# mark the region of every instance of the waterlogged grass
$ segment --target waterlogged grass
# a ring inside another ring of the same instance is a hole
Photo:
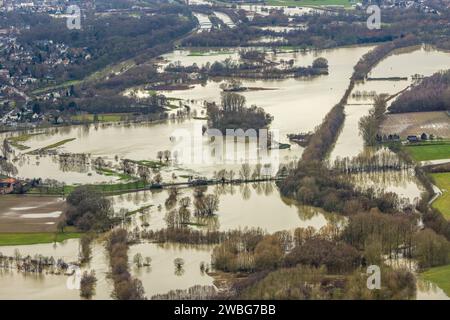
[[[161,161],[146,160],[142,160],[138,161],[130,160],[130,161],[135,163],[139,165],[145,166],[154,169],[158,169],[162,167],[167,166],[167,165],[168,164],[163,161],[159,162]]]
[[[446,219],[450,221],[450,171],[445,173],[436,173],[431,175],[434,182],[443,193],[440,197],[433,202],[432,206],[441,212]]]
[[[189,51],[191,52],[187,55],[190,56],[208,56],[225,55],[229,55],[233,54],[233,51],[229,51],[223,50],[221,51]]]
[[[32,134],[26,133],[20,135],[8,138],[8,142],[9,142],[11,146],[19,150],[26,150],[31,148],[23,144],[26,142],[31,138],[34,136],[36,136],[41,134],[43,133],[34,133]]]
[[[107,176],[114,176],[119,178],[119,180],[132,180],[133,178],[132,176],[122,173],[117,172],[113,170],[105,168],[100,168],[96,170],[98,174],[101,174]]]
[[[98,191],[107,194],[117,194],[129,192],[135,190],[140,190],[148,188],[148,184],[143,181],[133,181],[129,182],[125,182],[106,184],[101,184],[87,185]],[[68,185],[61,187],[39,187],[33,188],[28,191],[28,194],[33,195],[53,195],[66,196],[70,194],[78,185]]]
[[[103,114],[98,114],[97,117],[98,122],[117,122],[122,121],[132,114],[130,113],[107,113]],[[95,116],[94,114],[85,114],[81,115],[75,115],[70,118],[74,121],[87,122],[94,122]]]
[[[450,296],[450,265],[445,265],[447,266],[444,266],[432,268],[421,274],[424,279],[434,283],[435,284],[445,292],[447,296]]]
[[[127,212],[126,216],[131,216],[138,213],[143,213],[148,209],[149,209],[154,205],[146,205],[148,206],[144,206],[132,211]]]
[[[25,245],[39,244],[48,243],[61,242],[70,239],[79,238],[81,235],[81,233],[73,232],[68,232],[64,233],[0,233],[0,246]]]
[[[450,141],[437,141],[435,142],[427,142],[410,145],[405,146],[405,149],[411,156],[415,161],[426,161],[444,159],[450,159]]]
[[[297,7],[306,6],[328,6],[332,5],[335,6],[337,5],[346,7],[350,7],[354,2],[353,3],[347,0],[301,0],[297,1],[293,0],[268,0],[267,3],[268,5],[281,6],[299,6]]]

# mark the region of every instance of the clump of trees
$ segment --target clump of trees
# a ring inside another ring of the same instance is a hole
[[[110,233],[106,245],[109,255],[111,270],[111,275],[114,285],[114,290],[112,294],[112,297],[118,300],[142,300],[146,299],[143,286],[140,280],[132,277],[129,271],[128,256],[128,234],[126,230],[122,229],[116,229]]]
[[[225,242],[213,252],[213,262],[216,269],[227,271],[233,270],[251,272],[249,276],[234,283],[232,287],[233,298],[253,299],[257,298],[261,299],[410,299],[415,297],[415,279],[411,272],[402,269],[394,270],[383,264],[383,251],[360,250],[350,244],[342,236],[337,226],[329,225],[317,231],[312,228],[297,228],[294,233],[280,232],[255,239],[256,245],[250,241],[233,240],[238,244],[233,245]],[[365,265],[376,261],[382,270],[381,288],[377,290],[368,290],[367,285],[367,277]],[[263,246],[268,250],[260,250]]]
[[[98,191],[94,188],[89,186],[80,186],[70,193],[66,200],[68,206],[65,212],[65,220],[68,226],[73,226],[82,231],[105,231],[110,229],[114,225],[116,221],[110,200],[105,197]]]
[[[284,265],[287,267],[293,267],[299,264],[312,266],[318,268],[322,266],[326,267],[328,271],[336,273],[344,273],[353,270],[361,265],[361,254],[352,246],[346,243],[333,241],[326,239],[322,239],[319,237],[313,237],[296,246],[292,251],[288,253],[284,259]]]
[[[415,234],[413,239],[414,243],[414,248],[413,255],[416,259],[420,268],[426,268],[448,264],[450,261],[450,243],[444,236],[436,234],[433,230],[429,229],[425,229]]]
[[[404,92],[393,102],[389,108],[390,113],[415,112],[450,110],[450,70],[440,72],[436,73],[429,77],[423,79],[408,90]]]
[[[379,246],[378,256],[384,254],[395,258],[401,256],[408,257],[412,257],[413,243],[413,238],[417,230],[417,219],[413,216],[408,216],[404,214],[396,214],[392,215],[384,214],[375,209],[368,213],[360,213],[349,217],[349,221],[347,226],[342,233],[342,237],[345,242],[362,251],[367,252],[374,249],[375,244]]]
[[[273,119],[271,115],[267,113],[263,109],[256,106],[246,107],[246,100],[244,96],[230,92],[226,92],[222,94],[221,104],[219,107],[215,103],[207,105],[208,121],[209,127],[220,130],[221,132],[225,134],[227,129],[240,129],[244,130],[253,129],[258,133],[258,130],[269,126]]]

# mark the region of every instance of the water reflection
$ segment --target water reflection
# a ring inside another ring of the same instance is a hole
[[[298,227],[306,227],[310,226],[319,229],[331,221],[338,221],[343,219],[338,215],[332,214],[319,209],[298,205],[293,200],[281,197],[278,189],[272,181],[266,183],[234,185],[220,185],[208,187],[204,194],[216,194],[219,198],[219,207],[216,213],[211,217],[191,218],[192,227],[195,228],[224,231],[247,227],[260,228],[269,232],[294,229]],[[159,191],[146,191],[125,195],[111,197],[116,212],[123,210],[136,213],[131,216],[130,229],[158,230],[167,227],[165,216],[168,211],[165,206],[166,200],[169,196],[169,192],[165,190]],[[180,189],[178,200],[188,196],[193,204],[193,189]],[[176,203],[172,209],[178,210]],[[145,208],[145,211],[140,212],[139,208]]]

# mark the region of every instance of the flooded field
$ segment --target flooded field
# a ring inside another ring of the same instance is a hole
[[[247,228],[260,228],[269,232],[285,230],[292,230],[299,227],[307,227],[312,226],[318,230],[329,222],[339,223],[343,218],[316,208],[296,205],[292,200],[282,198],[276,186],[272,183],[260,183],[255,185],[247,184],[236,186],[227,186],[209,187],[204,194],[219,194],[219,207],[214,217],[199,219],[199,228],[224,231]],[[168,197],[168,191],[144,191],[142,192],[126,194],[112,197],[113,202],[116,212],[125,209],[131,212],[143,208],[147,208],[143,214],[135,214],[130,229],[141,228],[144,223],[148,223],[148,230],[157,230],[167,227],[165,219],[166,212],[165,201]],[[178,199],[188,196],[192,199],[193,195],[193,189],[181,189]]]
[[[329,63],[329,75],[305,79],[298,79],[242,81],[244,86],[266,89],[243,92],[248,104],[262,107],[275,117],[271,127],[276,131],[280,142],[288,142],[286,134],[313,131],[327,113],[342,96],[347,86],[355,64],[371,46],[334,49],[317,52],[296,52],[270,53],[270,59],[275,61],[293,59],[296,66],[308,66],[316,57],[325,57]],[[38,135],[31,136],[25,143],[32,151],[68,139],[73,139],[59,148],[63,152],[88,154],[92,157],[101,157],[116,165],[120,159],[146,160],[157,161],[157,152],[169,149],[175,132],[183,132],[191,138],[195,136],[207,122],[200,117],[190,117],[153,123],[127,124],[122,123],[66,127],[44,130]],[[204,194],[216,194],[219,200],[218,210],[212,218],[193,219],[189,228],[226,231],[247,228],[260,228],[270,233],[283,230],[292,230],[299,227],[312,227],[319,229],[329,223],[344,224],[346,219],[316,208],[301,206],[281,196],[274,182],[208,187]],[[133,275],[142,281],[148,297],[198,285],[213,285],[214,279],[199,268],[201,263],[210,264],[213,246],[185,246],[170,244],[141,243],[131,246],[128,254],[130,269]],[[450,64],[449,54],[423,49],[388,57],[372,71],[370,77],[408,77],[408,81],[367,81],[356,86],[354,91],[394,94],[410,85],[414,74],[430,75]],[[12,289],[0,291],[0,299],[79,299],[79,291],[68,288],[68,275],[27,275],[3,269],[0,273],[0,287]],[[168,211],[179,208],[177,204],[170,208],[166,206],[167,190],[130,193],[111,197],[116,214],[130,213],[129,230],[158,230],[167,227],[166,215]],[[15,150],[18,176],[32,178],[37,175],[69,184],[108,182],[117,181],[117,177],[100,174],[90,166],[64,166],[52,155],[39,157]],[[31,230],[35,224],[44,224],[51,232],[63,209],[60,199],[46,198],[27,199],[11,198],[0,210],[0,230],[15,223]],[[347,119],[330,158],[356,156],[365,149],[358,127],[359,119],[368,113],[372,100],[369,95],[353,95],[346,107]],[[423,191],[411,170],[396,172],[352,175],[349,179],[362,188],[375,187],[380,190],[396,192],[400,197],[415,201]],[[248,150],[238,149],[231,163],[171,163],[161,169],[165,181],[180,181],[191,175],[214,177],[220,169],[239,171],[242,159]],[[178,99],[200,114],[204,114],[204,101],[220,101],[222,79],[211,79],[190,89],[162,92],[170,98]],[[13,256],[17,248],[24,255],[41,254],[74,262],[78,260],[79,248],[78,240],[68,240],[58,244],[0,247],[2,254]],[[180,61],[181,65],[202,64],[239,58],[238,49],[203,52],[179,50],[163,56],[164,65]],[[112,283],[108,278],[109,262],[102,242],[93,246],[93,259],[83,270],[95,270],[98,281],[95,299],[111,299]],[[448,298],[442,290],[426,281],[419,281],[417,299],[443,299]],[[277,168],[279,164],[298,160],[304,148],[293,144],[290,149],[277,150],[277,159],[270,163]],[[210,140],[200,137],[200,144],[191,150],[192,154],[211,154],[213,150]],[[133,263],[133,256],[139,254],[152,259],[151,267],[136,268]],[[434,125],[442,115],[424,115],[424,125]],[[178,196],[193,199],[192,189],[182,188]],[[178,257],[184,261],[182,270],[176,270],[174,262]],[[419,68],[399,68],[405,59]],[[200,17],[202,29],[207,29],[206,16]]]
[[[374,80],[356,84],[346,107],[346,117],[343,129],[330,156],[331,160],[337,157],[352,157],[357,155],[364,150],[364,143],[362,138],[359,133],[358,121],[361,117],[367,115],[372,106],[373,98],[373,94],[384,94],[393,95],[405,89],[414,82],[413,76],[417,74],[425,76],[429,76],[438,71],[447,69],[450,64],[450,54],[446,52],[438,51],[425,47],[416,47],[409,50],[404,50],[389,56],[378,64],[369,74],[369,78],[407,77],[407,80]],[[430,131],[437,130],[444,134],[449,127],[449,122],[445,120],[442,114],[429,115],[421,113],[419,118],[417,113],[409,113],[411,114],[393,115],[388,115],[386,122],[383,126],[383,130],[395,130],[388,133],[398,133],[402,132],[402,136],[407,134],[420,127],[421,122],[424,129],[428,123]],[[400,120],[397,124],[393,123],[396,120]],[[410,126],[411,131],[407,130]],[[387,103],[389,105],[393,100]],[[418,124],[414,124],[417,120]]]
[[[128,254],[131,273],[142,281],[148,298],[156,294],[164,294],[171,290],[186,289],[197,284],[204,285],[213,285],[213,279],[200,270],[200,262],[210,265],[212,246],[182,246],[174,244],[168,244],[162,245],[146,243],[130,246]],[[0,299],[59,300],[80,299],[79,292],[76,285],[79,279],[75,276],[44,274],[28,274],[11,270],[0,269],[0,287],[9,289],[0,291]],[[22,256],[39,254],[48,257],[60,258],[67,262],[77,261],[79,248],[78,240],[68,240],[63,243],[6,247],[0,247],[0,252],[7,256],[14,256],[17,249]],[[89,264],[81,268],[81,272],[88,270],[95,270],[97,279],[96,293],[92,299],[110,299],[113,288],[112,281],[108,278],[109,268],[109,259],[102,243],[96,243],[93,247],[92,259]],[[140,253],[144,257],[152,258],[151,267],[138,268],[133,265],[133,258],[136,253]],[[177,257],[183,259],[184,265],[181,272],[175,272],[174,261]]]
[[[270,90],[244,92],[248,105],[258,105],[275,117],[271,127],[279,138],[278,142],[288,142],[286,134],[312,131],[321,122],[323,117],[343,94],[348,83],[341,80],[350,78],[354,65],[363,54],[372,47],[351,47],[316,52],[296,53],[279,53],[272,59],[294,59],[296,65],[308,66],[317,56],[328,59],[330,75],[304,79],[243,81],[244,86],[265,88]],[[32,136],[26,143],[32,151],[66,139],[76,138],[59,148],[63,151],[73,153],[86,153],[94,157],[102,156],[111,162],[115,156],[137,160],[156,160],[156,151],[171,149],[170,138],[175,132],[182,132],[191,136],[201,134],[201,128],[205,121],[191,118],[152,124],[135,124],[125,125],[121,124],[80,126],[67,127],[49,130],[42,134]],[[18,177],[35,177],[37,171],[42,176],[58,180],[69,184],[106,181],[114,181],[112,177],[98,175],[89,168],[74,169],[70,168],[62,169],[53,157],[38,159],[28,156],[23,160],[15,164],[18,168]],[[197,85],[189,90],[164,92],[168,97],[182,99],[200,112],[203,108],[203,101],[220,101],[220,85],[223,81],[209,80],[205,86]],[[210,177],[214,171],[224,168],[238,170],[244,150],[240,149],[231,157],[235,160],[230,164],[212,163],[190,163],[181,167],[181,172],[193,171],[197,174]],[[237,51],[216,55],[192,55],[190,51],[177,51],[163,57],[170,62],[193,63],[202,64],[213,61],[222,61],[228,56],[236,57]],[[295,162],[301,155],[303,148],[293,143],[290,149],[278,150],[273,154],[275,158],[269,152],[268,159],[261,163],[273,162],[275,171],[279,163]],[[212,153],[205,138],[200,145],[195,145],[192,154]]]
[[[204,263],[210,266],[212,246],[186,246],[170,243],[162,245],[143,243],[131,247],[129,251],[130,265],[132,264],[132,259],[135,254],[139,253],[144,257],[150,257],[152,260],[150,267],[146,267],[138,268],[134,266],[131,269],[133,275],[142,281],[147,297],[150,297],[157,294],[164,294],[172,290],[184,290],[195,285],[209,286],[213,286],[213,278],[200,270],[200,264]],[[174,263],[174,259],[181,259],[184,263],[181,270],[176,269]]]
[[[0,299],[16,299],[43,300],[54,299],[59,300],[80,299],[79,291],[76,285],[79,280],[75,275],[71,276],[46,274],[32,274],[0,269],[0,288],[9,288],[9,290],[0,290]],[[79,245],[78,240],[71,239],[60,243],[0,247],[0,252],[6,256],[14,256],[17,249],[22,256],[30,255],[32,257],[38,254],[48,257],[52,257],[56,259],[62,259],[68,263],[78,261]],[[112,291],[112,284],[107,277],[109,270],[109,264],[107,255],[101,243],[95,243],[92,249],[92,259],[89,264],[81,268],[81,272],[88,270],[95,270],[97,279],[95,299],[110,299],[110,295]]]

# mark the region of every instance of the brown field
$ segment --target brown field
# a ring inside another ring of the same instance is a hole
[[[65,203],[61,198],[51,197],[4,195],[0,197],[0,233],[11,232],[52,232],[56,231],[58,222],[61,217],[60,214],[64,209]]]
[[[395,114],[390,114],[386,116],[386,118],[381,126],[381,134],[399,134],[402,138],[406,138],[409,135],[418,135],[425,133],[428,135],[432,134],[437,137],[450,138],[450,117],[445,111],[438,111],[434,112],[419,112]]]

